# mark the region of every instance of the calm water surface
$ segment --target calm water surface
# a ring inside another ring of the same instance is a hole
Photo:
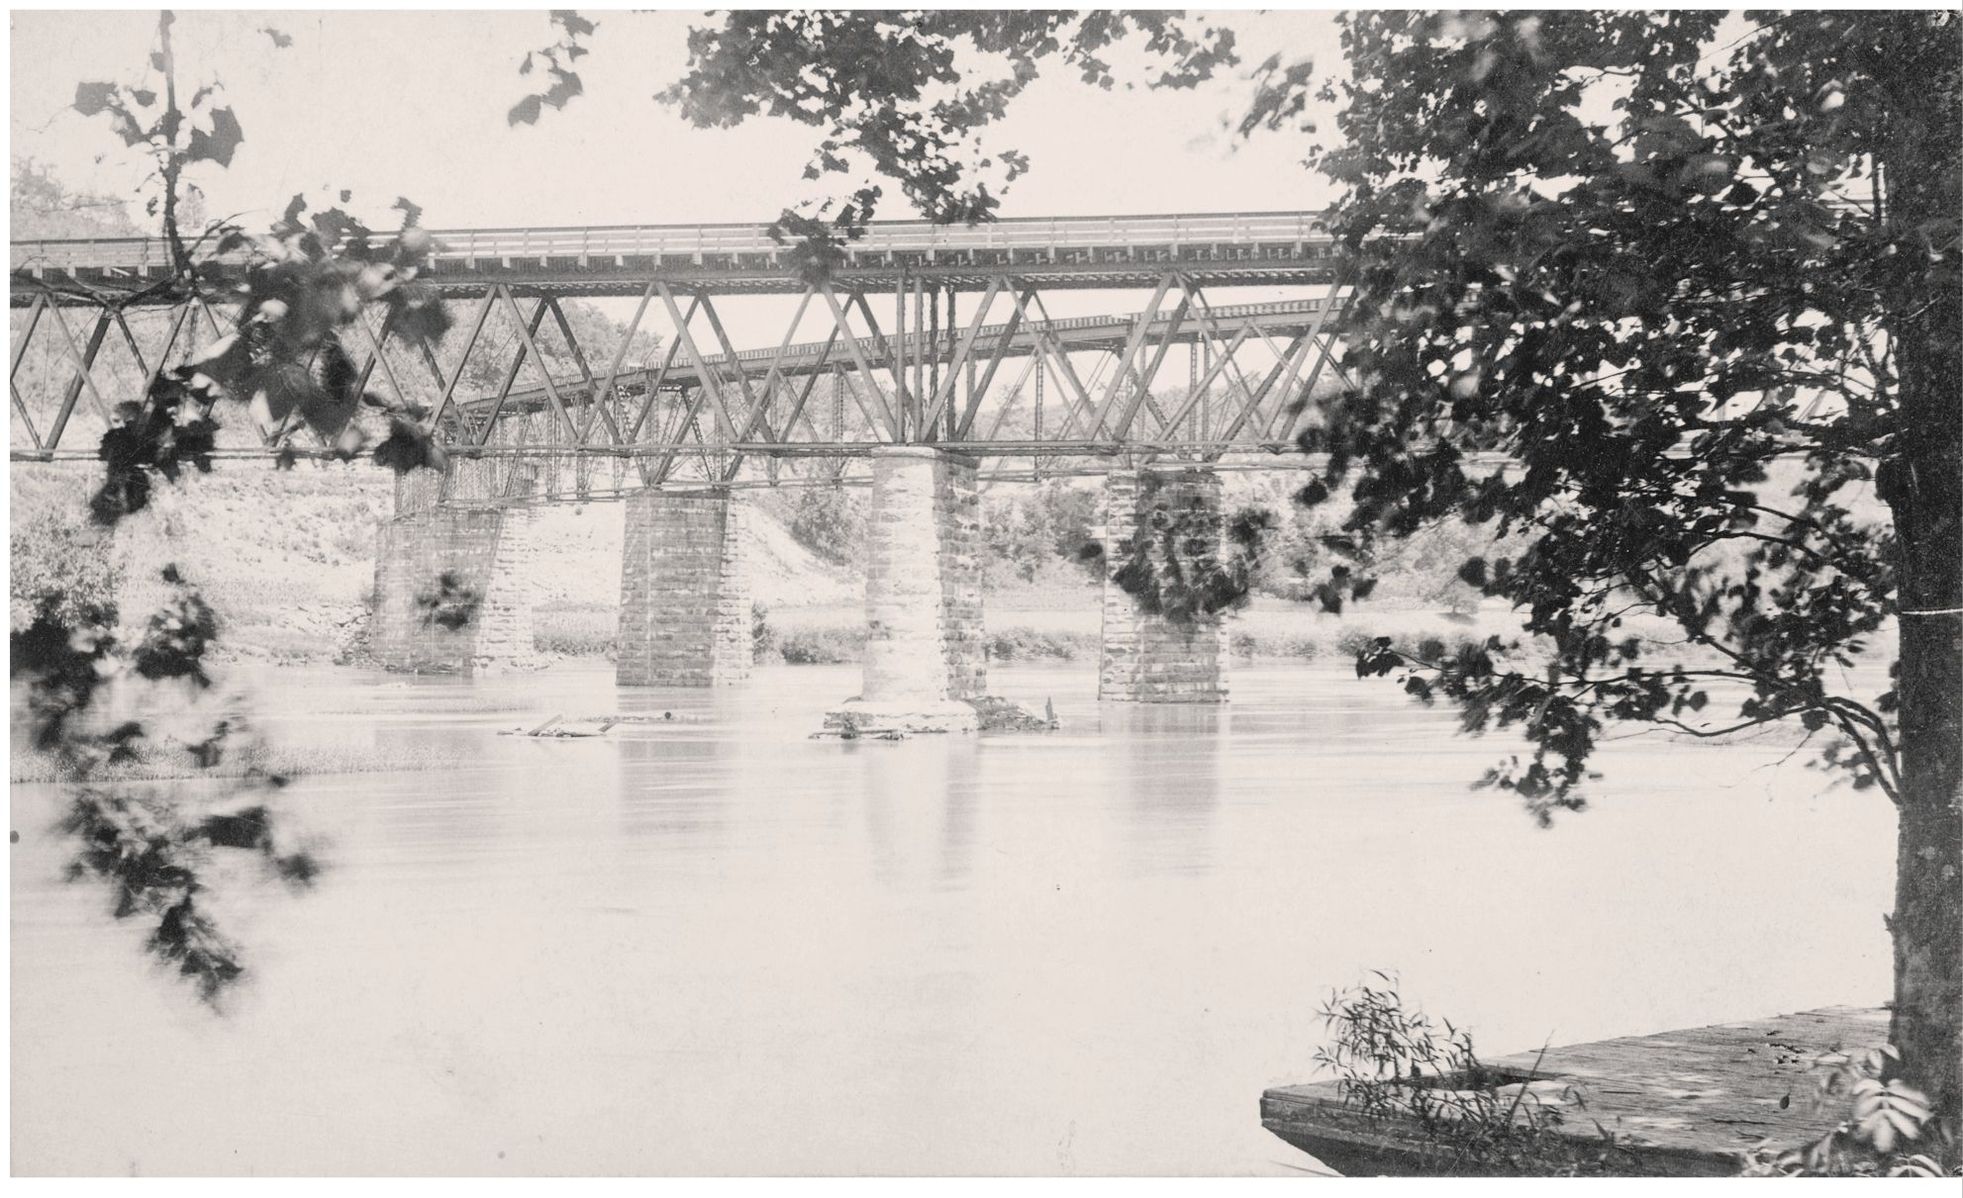
[[[1595,809],[1540,831],[1509,796],[1466,788],[1508,745],[1455,737],[1453,719],[1334,667],[1238,671],[1227,708],[1124,709],[1095,703],[1093,669],[995,669],[994,690],[1024,701],[1056,700],[1061,734],[857,744],[807,740],[826,706],[858,689],[852,668],[769,668],[738,690],[614,692],[609,670],[562,668],[534,678],[468,684],[335,670],[273,670],[256,677],[267,732],[285,742],[430,757],[441,769],[311,776],[289,790],[292,819],[323,841],[331,872],[304,898],[251,882],[227,918],[251,954],[251,981],[218,1018],[139,955],[140,932],[110,925],[100,887],[62,884],[50,787],[12,788],[12,1150],[19,1173],[1287,1173],[1309,1162],[1258,1127],[1259,1091],[1310,1076],[1320,999],[1373,967],[1400,971],[1407,993],[1475,1030],[1490,1053],[1885,997],[1892,815],[1880,798],[1833,791],[1783,747],[1624,741],[1607,748]],[[672,711],[675,721],[557,743],[496,735],[518,723],[612,711]]]

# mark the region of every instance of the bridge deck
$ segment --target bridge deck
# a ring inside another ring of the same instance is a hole
[[[848,243],[835,281],[854,288],[889,285],[904,277],[959,290],[978,290],[1006,274],[1049,288],[1143,287],[1168,270],[1181,271],[1202,285],[1258,285],[1330,282],[1336,245],[1314,212],[1270,212],[1006,219],[973,226],[946,226],[917,221],[873,223],[861,239]],[[651,279],[727,293],[782,293],[802,289],[790,256],[758,223],[429,230],[438,245],[425,278],[448,291],[467,292],[500,281],[523,293],[604,296],[637,296]],[[82,283],[99,290],[136,289],[167,275],[170,258],[160,238],[15,241],[10,247],[11,300],[16,306],[65,283]]]

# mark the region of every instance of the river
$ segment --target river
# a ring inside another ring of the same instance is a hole
[[[1467,788],[1509,745],[1456,736],[1454,719],[1337,665],[1238,670],[1224,708],[1130,708],[1096,703],[1093,668],[996,668],[993,689],[1026,703],[1054,699],[1062,732],[852,744],[808,739],[826,706],[858,689],[852,667],[769,667],[738,689],[616,692],[604,666],[469,683],[324,668],[253,674],[260,728],[277,740],[435,768],[304,776],[281,802],[329,862],[316,890],[294,898],[242,874],[228,924],[250,953],[248,980],[217,1015],[141,956],[139,930],[111,924],[100,885],[62,883],[54,787],[12,787],[12,1148],[15,1173],[540,1174],[1293,1173],[1313,1163],[1259,1128],[1262,1088],[1309,1078],[1327,990],[1384,968],[1427,1008],[1473,1028],[1487,1054],[1886,997],[1893,814],[1882,797],[1832,789],[1783,743],[1683,744],[1648,736],[1605,746],[1594,808],[1540,830],[1510,795]],[[613,711],[674,714],[592,739],[551,741],[496,735],[525,722]]]

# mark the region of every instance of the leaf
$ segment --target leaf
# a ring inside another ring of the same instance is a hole
[[[96,115],[110,108],[117,92],[117,85],[109,82],[83,82],[78,85],[73,106],[76,111],[85,116]]]
[[[231,108],[228,106],[212,110],[210,117],[212,128],[209,133],[193,128],[185,151],[190,159],[214,161],[221,167],[229,167],[236,147],[243,139],[242,129]]]
[[[508,126],[515,126],[519,124],[536,124],[542,112],[542,101],[540,96],[534,95],[525,97],[511,108],[507,115]]]
[[[577,37],[593,33],[597,27],[596,23],[583,18],[576,10],[552,10],[550,20],[564,28],[569,37]]]
[[[259,32],[264,33],[271,41],[274,48],[279,49],[289,48],[293,43],[292,37],[271,26],[265,26],[260,28]]]

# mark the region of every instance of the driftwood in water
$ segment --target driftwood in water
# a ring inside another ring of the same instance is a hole
[[[562,715],[554,715],[532,729],[511,729],[500,734],[543,739],[567,739],[588,738],[603,735],[620,720],[614,717],[604,718],[594,726],[588,727],[564,724]]]

